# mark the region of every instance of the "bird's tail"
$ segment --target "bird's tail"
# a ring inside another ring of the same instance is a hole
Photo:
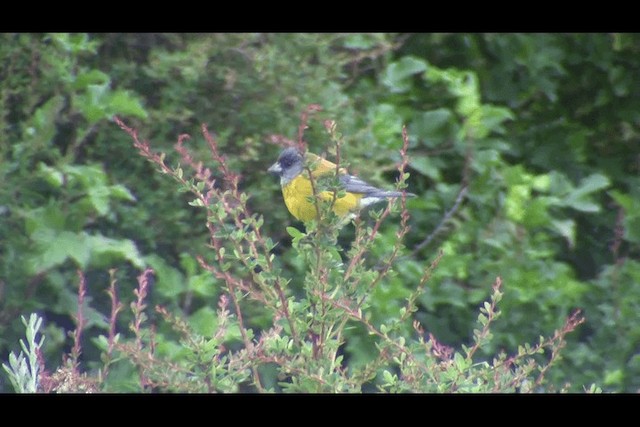
[[[388,198],[395,198],[402,197],[405,193],[396,191],[386,191],[381,190],[369,193],[360,200],[361,207],[365,207],[385,200]],[[415,197],[416,195],[412,193],[407,193],[406,192],[406,197]]]
[[[378,194],[375,194],[371,196],[382,197],[386,197],[390,198],[401,197],[406,194],[406,197],[416,197],[416,194],[407,192],[406,193],[402,192],[394,191],[382,191]]]

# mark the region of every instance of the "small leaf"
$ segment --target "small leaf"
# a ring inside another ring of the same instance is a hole
[[[64,182],[64,174],[60,171],[41,162],[38,165],[38,170],[43,176],[46,182],[56,188],[60,188]]]
[[[604,385],[610,386],[613,385],[619,385],[623,383],[625,377],[624,372],[620,369],[616,369],[614,370],[610,370],[605,372],[604,383]]]
[[[408,91],[411,87],[411,83],[409,79],[413,75],[421,73],[427,70],[427,62],[419,58],[411,56],[403,56],[400,60],[389,65],[385,71],[383,76],[382,83],[386,86],[393,92],[399,93]]]
[[[607,187],[610,185],[610,180],[605,175],[595,173],[585,178],[581,181],[579,186],[573,193],[573,197],[581,197],[584,195],[598,191]]]
[[[63,231],[59,233],[55,233],[49,230],[43,230],[31,236],[37,243],[39,255],[28,259],[28,263],[32,272],[36,274],[62,264],[70,257],[75,260],[80,268],[85,269],[90,256],[90,248],[86,239],[85,233],[75,233],[68,231]]]
[[[400,136],[403,123],[403,119],[397,110],[395,105],[384,103],[377,105],[373,111],[372,126],[372,132],[378,143],[385,147],[391,148],[395,149]]]
[[[197,295],[208,297],[216,296],[219,290],[215,285],[215,280],[211,274],[198,274],[200,275],[189,276],[187,285],[188,289],[193,291]]]
[[[109,210],[109,202],[110,190],[108,187],[100,186],[95,187],[88,187],[88,199],[93,207],[101,217],[107,214]]]
[[[121,239],[121,240],[109,238],[101,235],[88,235],[87,233],[86,237],[91,253],[91,258],[92,264],[99,266],[109,265],[114,261],[109,258],[114,257],[117,259],[123,259],[128,261],[137,268],[142,269],[147,265],[141,256],[134,242],[127,239]]]
[[[216,311],[210,307],[204,306],[189,316],[189,323],[194,332],[205,337],[212,337],[218,325]]]
[[[101,71],[96,69],[92,69],[92,70],[79,73],[76,78],[73,84],[73,87],[78,90],[83,90],[91,84],[96,85],[104,85],[110,83],[110,79],[108,75]]]
[[[552,228],[567,240],[571,248],[575,247],[576,230],[576,226],[575,221],[571,219],[565,220],[559,220],[555,219],[551,221]]]
[[[384,41],[381,39],[385,36],[381,34],[360,34],[356,33],[347,35],[344,40],[344,47],[351,49],[359,49],[364,50],[373,48],[377,45],[379,41]]]
[[[507,108],[490,105],[483,105],[481,112],[481,121],[484,128],[489,132],[504,133],[505,131],[504,127],[502,126],[505,121],[514,119],[515,117],[512,111]]]
[[[410,135],[425,145],[431,147],[435,145],[448,136],[453,128],[454,122],[453,112],[445,108],[436,109],[424,112],[416,117],[416,119],[412,122]]]
[[[161,296],[168,298],[174,298],[182,293],[186,291],[184,284],[185,282],[185,278],[181,271],[171,266],[163,259],[157,255],[154,254],[144,257],[144,263],[154,269],[156,279],[156,289]]]
[[[435,181],[441,181],[441,173],[440,175],[441,168],[429,157],[425,155],[416,154],[411,156],[409,166],[414,169],[419,173],[430,178]]]
[[[57,132],[57,119],[60,112],[65,104],[65,98],[61,95],[56,95],[46,102],[33,113],[32,118],[26,127],[25,136],[30,142],[36,146],[45,146],[49,144]]]
[[[543,175],[538,175],[533,178],[532,187],[536,190],[545,192],[549,190],[551,183],[551,177],[547,174],[541,174]]]
[[[396,383],[396,376],[392,374],[387,370],[384,370],[383,373],[383,379],[386,385],[392,385]]]
[[[132,201],[136,201],[136,199],[129,189],[122,185],[118,184],[119,185],[114,185],[109,187],[111,195],[115,198],[125,200]]]
[[[137,98],[131,95],[127,91],[119,90],[111,94],[108,100],[109,112],[113,114],[129,115],[141,118],[146,118],[148,115],[141,103]]]
[[[294,227],[289,226],[285,228],[287,229],[286,230],[290,236],[294,239],[300,239],[305,236],[304,235],[301,231]]]
[[[610,181],[606,176],[599,174],[593,174],[582,180],[577,188],[572,191],[570,191],[563,203],[564,205],[583,212],[598,212],[601,210],[601,206],[590,200],[588,196],[593,193],[603,189],[610,185]]]

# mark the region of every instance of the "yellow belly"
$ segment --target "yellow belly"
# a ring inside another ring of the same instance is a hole
[[[304,222],[317,218],[317,210],[315,204],[307,199],[313,195],[311,183],[307,177],[303,173],[282,187],[282,191],[285,203],[291,214],[296,218]],[[362,194],[347,193],[343,198],[336,198],[333,208],[334,213],[339,216],[344,216],[358,209]],[[324,200],[331,200],[334,192],[324,191],[318,195]]]

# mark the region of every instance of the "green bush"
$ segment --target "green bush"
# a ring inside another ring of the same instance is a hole
[[[218,310],[203,316],[195,312],[188,321],[158,305],[154,309],[179,336],[174,337],[148,320],[147,303],[153,270],[148,269],[139,276],[134,300],[130,305],[132,320],[129,325],[131,338],[117,332],[117,316],[124,306],[119,302],[114,278],[108,292],[112,302],[108,333],[94,340],[101,348],[103,365],[93,377],[80,372],[81,336],[87,325],[83,310],[87,284],[80,273],[74,346],[66,363],[51,374],[38,362],[37,353],[43,342],[33,344],[42,319],[33,314],[27,328],[29,346],[22,345],[29,357],[11,355],[7,371],[16,391],[77,392],[142,390],[147,391],[194,392],[282,391],[287,392],[357,392],[378,390],[396,392],[505,392],[546,390],[545,373],[558,358],[566,336],[583,321],[576,312],[551,339],[540,338],[537,344],[520,346],[511,357],[502,351],[486,362],[473,357],[492,340],[491,327],[500,314],[496,308],[502,296],[500,277],[495,280],[491,297],[480,310],[472,345],[457,351],[438,342],[413,316],[431,275],[442,257],[442,252],[424,271],[402,308],[381,321],[375,320],[374,291],[385,287],[394,273],[394,265],[405,250],[401,240],[408,232],[409,213],[403,198],[395,242],[381,256],[370,256],[383,221],[398,209],[392,202],[383,210],[371,212],[372,224],[360,219],[355,221],[355,238],[348,251],[338,246],[338,236],[345,223],[331,211],[331,204],[316,199],[321,217],[305,224],[305,232],[289,226],[293,250],[301,261],[303,273],[290,276],[272,250],[277,244],[262,234],[263,216],[251,213],[247,206],[248,195],[238,190],[238,174],[230,169],[213,136],[203,127],[203,133],[222,178],[219,183],[201,162],[196,162],[184,145],[184,135],[175,146],[188,170],[166,166],[164,153],[155,153],[148,142],[138,140],[137,132],[116,118],[117,123],[134,139],[137,150],[157,167],[159,172],[173,177],[182,189],[196,196],[190,204],[206,209],[212,259],[197,258],[201,267],[212,274],[215,282],[207,284],[219,288]],[[362,329],[375,350],[369,353],[367,363],[346,361],[342,348],[356,338],[352,330]],[[405,187],[408,139],[405,132],[397,188]],[[261,326],[251,325],[256,303],[265,320]],[[323,191],[340,191],[317,183],[316,195]],[[540,362],[535,357],[546,352],[548,360]],[[135,383],[130,380],[133,369],[139,374]],[[339,151],[339,134],[332,135]],[[299,289],[299,298],[292,294]]]

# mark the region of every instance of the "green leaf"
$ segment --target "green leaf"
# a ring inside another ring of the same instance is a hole
[[[55,266],[61,265],[67,258],[67,254],[60,251],[51,251],[49,247],[44,248],[43,252],[33,256],[27,257],[25,260],[27,270],[30,274],[35,275],[39,274]]]
[[[137,200],[135,196],[131,192],[131,191],[122,185],[118,184],[109,187],[111,196],[115,198],[124,200],[133,201]]]
[[[481,109],[481,122],[483,127],[489,132],[495,132],[500,134],[504,134],[506,130],[502,125],[506,120],[514,120],[515,116],[511,110],[507,108],[490,105],[483,105]]]
[[[397,379],[397,377],[393,374],[391,374],[388,370],[384,369],[382,374],[385,385],[392,385],[396,383]]]
[[[574,192],[574,197],[580,197],[584,195],[598,191],[607,187],[611,184],[609,178],[601,174],[596,173],[589,176],[582,180],[578,188]]]
[[[549,175],[550,174],[545,174],[541,175],[538,175],[533,178],[532,187],[536,190],[545,192],[549,191],[549,190],[551,183],[551,179]]]
[[[102,187],[107,185],[108,181],[107,175],[101,165],[97,164],[90,164],[88,165],[64,165],[61,170],[66,174],[67,174],[77,182],[78,182],[85,188],[90,189],[91,187],[98,186]]]
[[[636,243],[640,243],[640,200],[631,196],[632,195],[625,194],[616,190],[611,190],[609,194],[622,208],[624,211],[623,226],[624,224],[624,238],[630,242]]]
[[[38,249],[39,255],[29,261],[31,269],[36,274],[62,264],[69,258],[73,259],[79,268],[85,269],[90,262],[95,265],[111,267],[111,263],[124,259],[141,269],[146,265],[140,256],[136,247],[130,240],[116,240],[99,235],[93,236],[83,232],[76,233],[69,231],[62,231],[58,233],[48,229],[42,229],[31,235]]]
[[[285,228],[287,232],[293,239],[298,240],[305,236],[304,235],[301,231],[294,227],[289,226]]]
[[[572,248],[575,246],[575,241],[576,225],[574,221],[570,219],[566,220],[561,220],[555,219],[551,221],[552,228],[567,240]]]
[[[87,240],[87,234],[83,232],[77,233],[63,231],[58,235],[53,244],[54,246],[53,250],[67,253],[69,257],[75,260],[77,264],[81,269],[85,269],[90,258],[90,252],[89,243]]]
[[[427,68],[427,62],[419,58],[411,56],[404,56],[398,61],[390,64],[385,71],[382,78],[382,83],[395,93],[399,93],[408,91],[412,87],[410,78],[414,75],[424,72]]]
[[[90,40],[88,34],[84,33],[54,33],[48,35],[52,39],[61,47],[68,52],[74,55],[85,52],[94,53],[96,52],[97,42]]]
[[[427,139],[427,146],[431,146],[428,142],[429,139],[446,137],[450,129],[454,122],[454,117],[452,111],[446,108],[438,108],[438,109],[427,111],[420,114],[412,121],[411,128],[411,135],[416,137],[418,139]]]
[[[343,44],[345,48],[354,49],[359,49],[364,50],[374,48],[382,40],[384,35],[380,34],[350,34],[345,37]]]
[[[187,285],[189,289],[193,291],[197,295],[208,297],[216,296],[219,292],[218,286],[216,286],[216,282],[211,274],[207,273],[191,276],[189,277]]]
[[[418,155],[412,155],[410,159],[409,166],[414,169],[419,173],[430,178],[435,181],[441,181],[441,170],[435,162],[429,157],[425,155],[416,154]]]
[[[44,146],[49,145],[57,131],[57,118],[65,103],[63,95],[56,95],[46,102],[34,112],[31,121],[25,126],[25,139],[29,139],[31,143],[37,146]]]
[[[120,115],[127,115],[142,118],[146,118],[148,115],[141,103],[139,99],[125,91],[119,90],[111,94],[107,101],[109,115],[119,114]]]
[[[199,270],[199,265],[195,258],[189,253],[184,252],[180,254],[180,266],[183,271],[189,276],[197,275]],[[219,249],[224,257],[224,246]]]
[[[109,211],[109,205],[111,192],[108,187],[100,186],[95,187],[88,187],[88,198],[92,206],[100,216],[105,216]]]
[[[589,200],[582,198],[580,199],[568,198],[564,200],[564,205],[568,206],[576,210],[584,212],[593,213],[600,212],[601,206]]]
[[[41,174],[46,182],[55,188],[59,188],[63,185],[64,181],[64,174],[56,168],[51,167],[47,165],[42,162],[38,163],[38,170]]]
[[[616,96],[620,97],[629,95],[631,88],[633,88],[635,84],[633,78],[629,75],[628,68],[621,66],[613,66],[609,71],[609,80]]]
[[[381,146],[396,149],[401,133],[403,123],[403,119],[397,111],[395,105],[383,103],[377,106],[373,111],[372,128],[372,132],[376,140]]]
[[[517,222],[522,222],[524,219],[528,202],[531,196],[530,193],[530,187],[527,185],[514,185],[509,187],[508,194],[505,203],[506,212],[508,217],[509,218]]]
[[[608,178],[601,174],[592,174],[581,181],[579,186],[569,192],[561,204],[583,212],[598,212],[601,210],[601,206],[592,201],[589,197],[589,195],[610,186],[610,182]]]
[[[462,71],[451,68],[449,69],[439,69],[436,67],[429,67],[424,75],[426,80],[432,82],[445,84],[449,92],[457,98],[456,111],[462,116],[467,118],[467,122],[471,121],[470,126],[475,128],[479,125],[480,117],[478,114],[481,107],[479,87],[477,75],[473,72],[469,71]],[[475,113],[475,117],[471,116]]]
[[[44,230],[55,231],[60,231],[65,229],[66,216],[55,202],[51,202],[43,207],[30,210],[23,213],[25,220],[25,230],[28,235],[33,238],[33,234]]]
[[[614,385],[618,385],[622,383],[624,379],[624,371],[621,369],[616,369],[614,370],[610,370],[605,372],[604,384],[608,386]]]
[[[78,267],[82,269],[86,268],[90,255],[90,245],[84,232],[78,233],[67,231],[62,231],[58,233],[48,229],[42,229],[32,235],[37,247],[38,255],[28,261],[29,266],[32,273],[37,274],[63,264],[69,257],[76,261]]]
[[[550,218],[548,213],[549,199],[545,197],[536,197],[529,201],[524,209],[525,214],[523,218],[523,224],[531,228],[549,224]]]
[[[163,259],[157,255],[153,254],[144,257],[144,263],[150,266],[154,270],[156,278],[156,289],[160,295],[166,298],[172,299],[180,295],[186,291],[185,278],[183,274],[177,269],[172,267]]]
[[[612,190],[608,193],[614,200],[614,201],[622,207],[627,215],[632,213],[631,211],[637,201],[629,195],[621,192],[617,190]],[[635,211],[639,214],[640,212]]]
[[[92,338],[92,342],[97,348],[103,352],[107,352],[109,345],[108,341],[108,337],[104,335],[100,335],[97,337]]]
[[[453,360],[459,372],[464,372],[470,365],[470,361],[467,360],[461,353],[457,352],[454,355]]]
[[[217,314],[213,308],[205,306],[193,313],[189,318],[189,323],[190,325],[196,333],[208,338],[213,336],[217,328],[218,323],[217,320]]]
[[[92,257],[91,260],[94,265],[105,267],[110,267],[112,263],[121,260],[127,260],[137,268],[142,269],[147,265],[140,255],[136,246],[131,240],[125,239],[119,240],[110,238],[100,235],[87,235],[87,240],[90,247]]]
[[[82,109],[88,122],[92,124],[97,122],[100,120],[105,119],[110,117],[106,110],[107,106],[105,102],[106,95],[108,94],[110,89],[108,84],[103,84],[99,85],[95,84],[90,84],[87,86],[86,97],[78,98],[83,100]]]
[[[106,85],[110,83],[110,79],[108,75],[102,71],[95,69],[93,69],[88,71],[82,72],[77,75],[75,80],[73,84],[73,88],[78,90],[82,90],[86,89],[90,85]]]

